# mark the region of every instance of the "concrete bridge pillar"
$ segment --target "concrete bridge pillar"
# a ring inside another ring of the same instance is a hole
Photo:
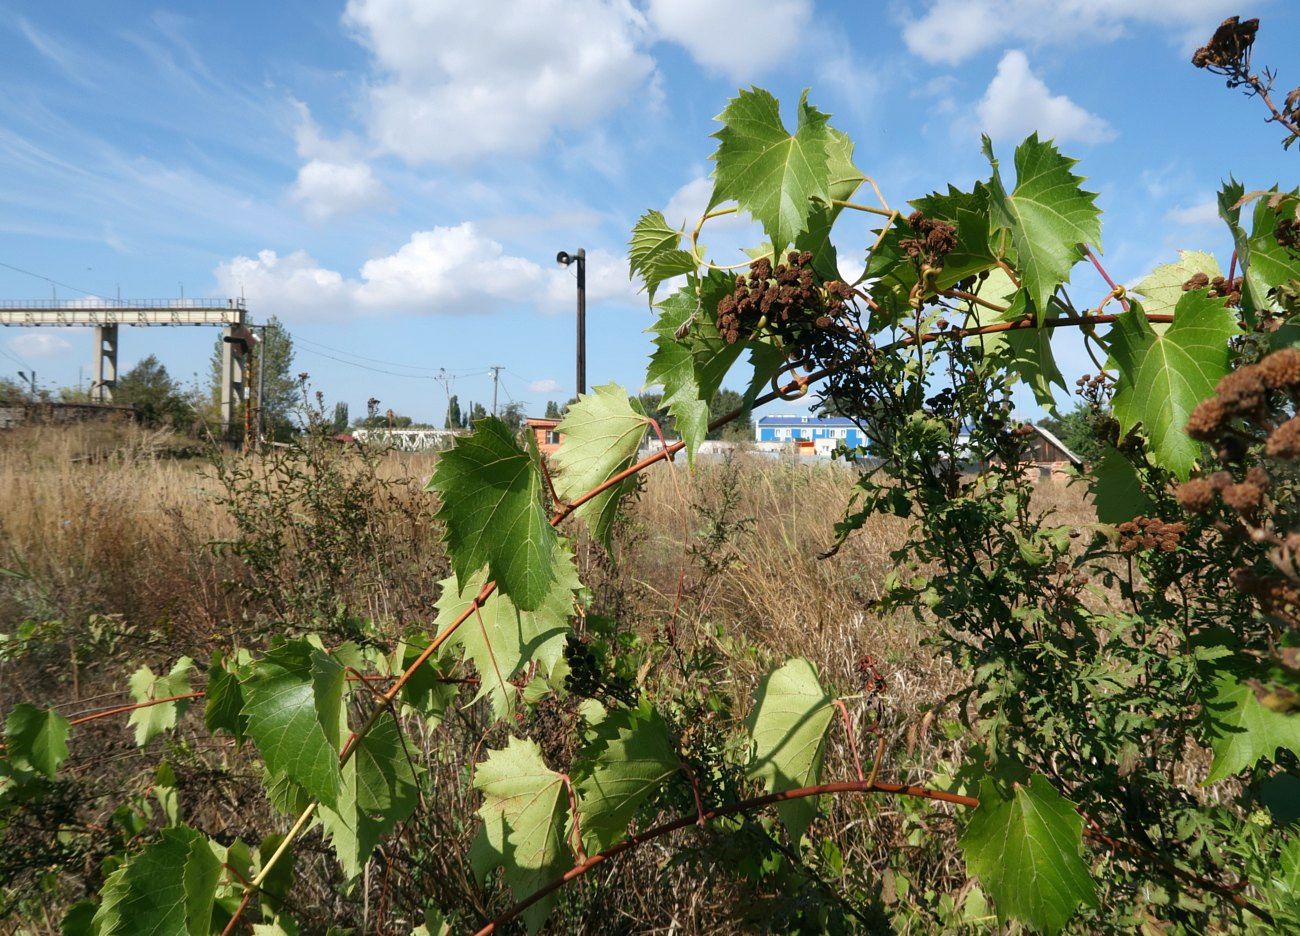
[[[94,352],[90,393],[92,401],[103,403],[112,401],[117,376],[118,324],[94,326]]]

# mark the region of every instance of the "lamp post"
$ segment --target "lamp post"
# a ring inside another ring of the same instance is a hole
[[[586,369],[585,338],[586,255],[584,248],[579,248],[573,255],[561,250],[557,255],[557,263],[567,267],[576,263],[577,294],[576,317],[576,392],[578,396],[586,392],[585,373]]]

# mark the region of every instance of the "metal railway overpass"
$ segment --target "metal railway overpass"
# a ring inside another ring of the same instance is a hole
[[[27,327],[92,327],[94,332],[91,396],[97,402],[110,402],[118,374],[119,327],[124,326],[217,326],[223,329],[221,417],[222,431],[228,430],[236,408],[246,397],[246,382],[253,340],[243,299],[180,299],[108,300],[95,298],[66,300],[0,300],[0,326]]]

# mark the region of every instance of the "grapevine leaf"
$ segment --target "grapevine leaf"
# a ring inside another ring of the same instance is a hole
[[[399,728],[391,713],[386,713],[358,740],[355,755],[342,767],[342,782],[336,808],[321,807],[321,819],[345,875],[353,879],[360,874],[378,843],[413,812],[418,800],[418,787],[415,774],[401,737]]]
[[[808,221],[808,227],[794,239],[794,250],[812,252],[812,268],[823,281],[840,280],[836,250],[830,238],[832,229],[843,209],[834,201],[849,201],[866,178],[853,162],[854,145],[848,135],[829,127],[830,138],[827,147],[830,202],[814,202]]]
[[[547,768],[537,743],[510,737],[504,749],[492,751],[476,771],[473,786],[484,794],[484,801],[479,811],[487,830],[486,843],[496,852],[490,861],[505,868],[505,880],[516,900],[522,899],[568,869],[573,863],[565,841],[568,818],[568,798],[563,775]],[[549,913],[554,899],[549,897],[527,909],[522,916],[530,932],[539,929]]]
[[[1089,488],[1096,508],[1098,520],[1103,523],[1116,525],[1132,520],[1137,516],[1146,514],[1152,504],[1133,465],[1112,445],[1107,444],[1098,463],[1094,468]]]
[[[781,120],[778,100],[763,89],[753,88],[739,93],[716,119],[724,125],[714,135],[720,142],[713,156],[715,185],[708,209],[733,200],[762,225],[777,254],[808,228],[814,197],[824,203],[830,202],[829,147],[833,140],[827,121],[829,117],[808,104],[806,90],[799,101],[797,131],[791,136]]]
[[[53,710],[46,711],[24,702],[16,705],[7,717],[5,729],[6,753],[11,762],[18,767],[39,771],[53,780],[59,765],[68,757],[67,739],[69,732],[69,721]]]
[[[1070,171],[1077,161],[1062,155],[1051,141],[1040,141],[1035,132],[1018,146],[1015,153],[1016,187],[1007,195],[989,137],[984,136],[984,152],[992,167],[992,177],[988,184],[990,214],[994,228],[1009,231],[1016,255],[1016,263],[1033,307],[1042,323],[1047,313],[1049,300],[1061,284],[1068,281],[1070,269],[1084,254],[1085,245],[1100,246],[1100,211],[1094,203],[1096,195],[1080,188],[1083,178]]]
[[[60,936],[95,936],[94,918],[98,908],[97,904],[89,900],[81,900],[68,907],[61,920],[59,930]]]
[[[650,420],[633,405],[624,389],[616,383],[609,383],[581,396],[576,404],[569,407],[557,430],[563,437],[562,445],[551,457],[556,492],[563,500],[571,500],[603,483],[633,463]],[[607,544],[611,527],[620,497],[628,490],[629,484],[625,482],[602,493],[578,508],[577,512],[598,538]]]
[[[1121,436],[1140,423],[1149,441],[1151,459],[1185,480],[1199,456],[1200,445],[1186,434],[1184,427],[1194,406],[1212,394],[1218,380],[1228,372],[1230,353],[1228,341],[1241,330],[1224,301],[1209,297],[1207,290],[1194,290],[1184,294],[1176,304],[1173,323],[1163,335],[1155,333],[1140,303],[1131,302],[1129,310],[1119,316],[1110,334],[1111,354],[1120,371],[1112,406],[1120,425]]]
[[[663,718],[652,708],[613,710],[592,730],[590,739],[579,754],[574,783],[578,798],[583,839],[588,851],[602,851],[626,836],[629,824],[639,808],[680,769],[680,762],[674,750]]]
[[[1134,291],[1143,297],[1143,307],[1148,315],[1171,314],[1184,293],[1183,285],[1195,274],[1203,273],[1212,278],[1222,274],[1216,259],[1209,252],[1184,250],[1179,252],[1179,261],[1158,266],[1134,287]],[[1168,326],[1161,323],[1152,323],[1152,329],[1161,334]]]
[[[147,702],[187,694],[192,691],[189,679],[193,663],[191,658],[185,656],[180,658],[166,676],[155,675],[147,665],[141,667],[130,677],[129,684],[130,691],[136,702]],[[136,709],[131,713],[128,723],[135,727],[136,744],[142,747],[161,732],[175,727],[178,717],[184,712],[188,702],[183,700],[159,703]]]
[[[759,684],[747,723],[754,748],[748,774],[764,781],[767,791],[776,792],[816,784],[820,777],[826,731],[832,719],[834,698],[819,683],[816,668],[806,659],[795,657],[765,677]],[[817,803],[812,797],[779,804],[778,809],[793,842],[797,843],[817,812]]]
[[[1081,853],[1083,819],[1043,776],[1033,775],[1027,784],[1017,784],[1008,799],[991,779],[982,783],[978,807],[973,813],[959,842],[970,874],[977,878],[995,902],[1000,917],[1019,921],[1034,929],[1054,934],[1065,926],[1080,904],[1096,905],[1096,889]]]
[[[1272,288],[1287,280],[1300,278],[1300,260],[1279,245],[1275,235],[1279,204],[1270,205],[1270,199],[1259,198],[1255,206],[1250,234],[1241,225],[1241,201],[1245,188],[1234,179],[1230,179],[1218,195],[1219,214],[1229,226],[1243,278],[1242,307],[1251,322],[1257,310],[1269,308],[1272,302],[1268,294]],[[1275,186],[1270,192],[1278,191]]]
[[[205,724],[209,732],[224,730],[233,735],[237,743],[241,743],[247,732],[247,720],[243,713],[244,700],[238,676],[227,668],[220,651],[214,653],[207,675],[208,679],[206,690]]]
[[[456,630],[453,640],[461,645],[479,673],[480,689],[475,699],[489,698],[495,718],[502,718],[514,710],[517,692],[510,679],[529,662],[536,661],[544,672],[549,673],[561,657],[573,610],[574,592],[582,587],[568,549],[557,549],[551,558],[554,566],[551,590],[535,611],[521,611],[505,596],[496,591]],[[462,614],[479,594],[484,584],[484,574],[478,573],[461,588],[454,577],[445,580],[436,606],[439,613],[436,626],[441,630]]]
[[[277,646],[253,665],[242,683],[247,731],[273,776],[283,774],[328,808],[336,806],[341,780],[338,761],[345,675],[343,667],[323,651],[301,639]]]
[[[1055,412],[1054,385],[1066,389],[1065,381],[1055,360],[1051,342],[1051,330],[1047,328],[1019,328],[1008,331],[977,336],[970,341],[982,343],[988,355],[1001,361],[1008,370],[1032,390],[1037,403],[1049,412]],[[1026,291],[1022,289],[1012,291],[1006,311],[997,313],[974,304],[973,324],[981,325],[1021,320],[1027,314],[1028,298]],[[989,276],[981,295],[997,299],[997,289],[989,290],[988,285],[1003,279],[1010,288],[1010,280],[1000,268]],[[1059,313],[1059,306],[1052,300],[1048,321],[1055,319]]]
[[[683,232],[669,226],[661,212],[656,210],[646,212],[635,225],[629,247],[630,278],[640,274],[652,305],[657,288],[663,282],[673,277],[694,272],[697,264],[690,253],[679,248]]]
[[[535,610],[549,593],[552,574],[551,556],[557,537],[541,504],[541,478],[535,459],[517,444],[509,427],[493,416],[479,421],[471,435],[459,437],[453,449],[441,455],[428,486],[442,497],[437,516],[446,524],[446,541],[455,575],[464,582],[485,565],[499,586],[521,610]]]
[[[455,665],[454,658],[441,651],[436,653],[415,670],[401,690],[401,698],[404,703],[425,719],[431,727],[441,723],[444,713],[457,696],[457,684],[447,681]],[[412,634],[400,643],[394,655],[394,671],[403,672],[410,667],[429,643],[428,634]]]
[[[216,889],[221,873],[221,859],[211,843],[197,831],[184,825],[163,829],[158,841],[149,845],[108,878],[100,892],[102,904],[93,921],[99,936],[154,936],[161,934],[209,934]]]
[[[674,418],[677,429],[684,441],[688,461],[693,464],[694,455],[707,435],[710,416],[708,405],[720,388],[728,372],[746,347],[744,343],[729,344],[721,336],[714,323],[717,304],[731,288],[731,280],[714,270],[701,282],[699,299],[688,285],[660,303],[661,316],[651,330],[656,347],[646,374],[646,386],[663,386],[663,405]],[[754,383],[759,385],[771,378],[771,373],[760,375],[757,369],[760,365],[775,368],[780,366],[760,342],[751,342],[756,370]],[[686,328],[680,339],[676,333]]]
[[[1300,717],[1273,711],[1260,703],[1251,687],[1228,673],[1216,681],[1215,694],[1206,709],[1213,755],[1210,772],[1205,782],[1210,783],[1232,776],[1252,766],[1262,758],[1274,759],[1279,747],[1300,754]]]

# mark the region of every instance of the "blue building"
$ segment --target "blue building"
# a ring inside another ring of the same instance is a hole
[[[864,446],[868,443],[860,429],[847,417],[821,417],[810,415],[763,415],[755,421],[755,441],[762,443],[811,443],[819,450],[836,448],[840,442],[850,448]]]

